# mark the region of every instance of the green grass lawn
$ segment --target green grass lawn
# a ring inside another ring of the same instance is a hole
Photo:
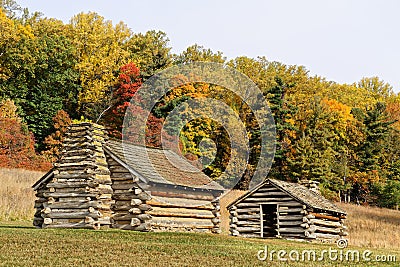
[[[381,264],[374,262],[368,262],[350,263],[346,261],[332,261],[328,258],[321,262],[305,261],[285,263],[277,260],[276,254],[273,261],[267,260],[263,261],[257,260],[257,252],[267,246],[269,251],[274,250],[283,250],[289,251],[295,249],[301,252],[303,250],[314,249],[319,253],[330,248],[338,249],[333,245],[314,244],[275,239],[263,240],[238,238],[219,235],[187,233],[143,233],[130,231],[112,230],[102,230],[98,231],[65,229],[47,230],[37,229],[30,227],[29,223],[12,222],[8,223],[0,223],[0,266],[399,266],[400,258],[400,251],[373,250],[373,255],[384,254],[397,255],[397,262]],[[364,248],[351,247],[347,249],[357,249],[362,252]]]

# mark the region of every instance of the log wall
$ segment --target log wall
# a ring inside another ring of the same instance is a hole
[[[125,168],[107,154],[107,160],[111,175],[113,194],[112,199],[113,197],[114,202],[111,208],[113,212],[112,218],[111,220],[113,228],[116,228],[128,230],[149,231],[151,227],[150,228],[151,215],[147,212],[152,208],[145,202],[151,199],[151,196],[138,185],[138,179]]]
[[[114,204],[111,206],[113,212],[112,221],[112,227],[123,229],[146,231],[188,231],[220,233],[220,211],[219,200],[214,197],[211,193],[205,192],[157,186],[156,185],[150,186],[146,184],[139,184],[139,179],[131,174],[128,170],[110,156],[107,156],[107,160],[111,174]]]
[[[98,229],[103,226],[129,230],[148,231],[194,231],[220,233],[220,206],[217,192],[171,185],[167,186],[141,183],[138,177],[131,173],[124,164],[109,151],[104,152],[103,146],[107,140],[103,127],[92,123],[81,123],[70,126],[63,143],[63,149],[59,161],[55,163],[52,172],[35,186],[36,193],[34,225],[41,228],[79,228]]]
[[[272,185],[266,184],[239,202],[229,207],[230,217],[230,231],[233,236],[252,237],[260,238],[273,237],[308,239],[337,240],[347,235],[346,228],[343,222],[344,218],[337,214],[329,213],[322,211],[316,211],[304,205],[286,193]]]

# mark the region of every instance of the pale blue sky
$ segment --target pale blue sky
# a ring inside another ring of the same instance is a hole
[[[394,0],[322,0],[242,1],[218,1],[214,0],[188,1],[181,0],[157,1],[116,0],[112,1],[98,0],[70,1],[64,0],[16,0],[20,5],[34,11],[39,11],[48,17],[54,17],[67,22],[74,15],[80,12],[94,11],[114,22],[124,21],[135,32],[144,32],[152,29],[166,31],[174,53],[179,53],[188,46],[197,43],[215,51],[220,50],[229,58],[244,55],[251,57],[262,56],[288,64],[304,65],[312,73],[340,83],[353,83],[364,77],[377,76],[391,84],[396,92],[400,92],[400,73],[399,69],[400,57],[400,1]]]

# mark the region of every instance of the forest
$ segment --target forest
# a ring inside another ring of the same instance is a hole
[[[248,76],[257,86],[267,100],[276,125],[276,152],[269,175],[274,178],[292,181],[307,179],[319,181],[323,195],[333,200],[386,207],[399,209],[400,200],[400,96],[394,92],[393,87],[378,77],[365,77],[351,84],[342,84],[311,74],[306,67],[271,61],[264,55],[253,59],[242,55],[229,60],[221,51],[213,51],[195,43],[178,54],[171,53],[168,36],[163,32],[154,30],[143,33],[134,33],[123,21],[116,24],[96,13],[81,13],[72,17],[68,23],[22,8],[13,0],[0,0],[0,167],[22,168],[36,170],[48,170],[59,155],[64,132],[72,122],[92,121],[106,126],[111,137],[120,138],[125,114],[128,108],[140,114],[142,106],[140,98],[134,98],[141,85],[158,72],[175,65],[199,61],[214,62],[234,69]],[[246,170],[236,187],[244,190],[256,168],[260,142],[256,122],[238,97],[234,95],[227,96],[226,89],[213,84],[190,82],[175,88],[160,99],[148,118],[146,128],[146,146],[161,147],[160,133],[166,118],[173,109],[189,99],[206,98],[222,99],[242,120],[248,131],[251,153],[247,162],[239,162]],[[203,169],[206,174],[216,179],[222,174],[231,157],[229,135],[220,124],[211,119],[203,117],[189,122],[182,130],[178,141],[183,155],[189,159],[204,157],[200,145],[203,139],[212,139],[217,146],[214,160]]]

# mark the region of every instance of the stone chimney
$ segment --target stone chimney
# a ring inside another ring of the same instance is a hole
[[[314,181],[312,180],[302,179],[298,181],[298,183],[304,186],[309,189],[309,190],[318,194],[320,194],[320,191],[319,186],[320,182]]]
[[[112,195],[110,172],[108,168],[103,148],[103,144],[107,141],[107,136],[103,127],[93,123],[83,122],[85,123],[73,124],[69,127],[64,140],[62,152],[60,158],[54,165],[53,173],[54,177],[52,181],[46,185],[49,191],[47,194],[47,202],[42,212],[44,219],[44,227],[89,228],[97,229],[101,226],[110,226]]]

